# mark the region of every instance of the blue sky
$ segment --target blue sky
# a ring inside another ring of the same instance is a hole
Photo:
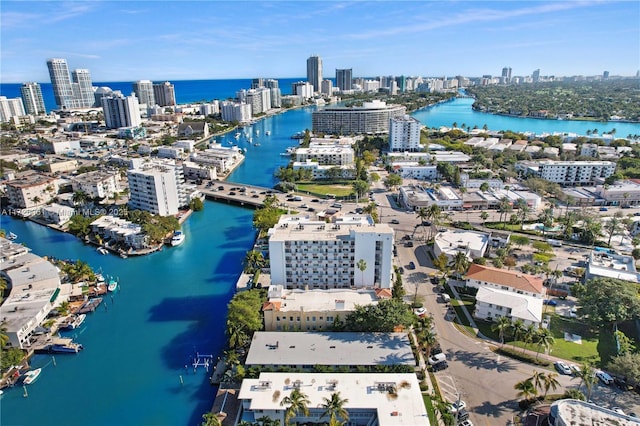
[[[639,1],[458,1],[246,1],[18,1],[2,1],[0,7],[0,78],[2,82],[49,81],[45,60],[52,57],[66,58],[71,68],[89,68],[94,81],[172,80],[268,77],[302,77],[306,75],[306,59],[313,54],[322,57],[325,77],[335,77],[335,68],[352,68],[354,76],[405,75],[438,76],[500,74],[503,66],[512,66],[513,75],[529,75],[538,67],[543,75],[595,75],[607,70],[613,75],[634,75],[640,67],[640,5]]]

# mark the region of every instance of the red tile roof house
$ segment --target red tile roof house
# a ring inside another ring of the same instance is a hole
[[[514,320],[521,319],[526,325],[533,324],[540,324],[542,320],[543,300],[546,292],[542,278],[517,271],[513,271],[475,264],[472,264],[467,273],[465,279],[467,287],[477,288],[478,292],[476,296],[476,306],[473,314],[475,318],[492,321],[501,316],[505,316]]]

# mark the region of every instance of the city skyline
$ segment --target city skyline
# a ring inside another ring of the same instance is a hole
[[[323,78],[335,78],[335,69],[353,69],[353,77],[391,75],[446,76],[461,75],[476,77],[487,74],[500,76],[503,67],[513,68],[512,76],[529,76],[538,68],[541,75],[569,76],[574,75],[635,75],[640,65],[639,2],[566,1],[562,2],[386,2],[251,2],[251,8],[242,2],[214,1],[184,2],[125,2],[117,1],[27,2],[4,1],[0,17],[2,83],[49,82],[46,60],[57,57],[66,58],[70,69],[89,69],[93,81],[178,80],[271,77],[277,78],[302,77],[306,74],[306,59],[316,54],[323,60]]]

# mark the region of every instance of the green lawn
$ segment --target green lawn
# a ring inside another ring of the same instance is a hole
[[[433,404],[429,395],[425,394],[423,394],[423,399],[429,419],[429,424],[433,425],[437,425],[438,424],[438,420],[436,414],[435,408]]]
[[[325,183],[312,182],[308,183],[297,183],[297,192],[307,192],[321,196],[328,194],[332,194],[338,197],[348,197],[354,195],[353,189],[350,183]]]

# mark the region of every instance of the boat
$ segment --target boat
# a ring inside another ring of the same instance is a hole
[[[86,314],[77,314],[79,315],[71,316],[64,321],[60,324],[59,329],[64,330],[70,330],[79,328],[82,324],[86,318]]]
[[[113,292],[117,289],[118,283],[118,282],[115,278],[111,277],[109,280],[107,287],[107,289],[109,292]]]
[[[98,247],[97,250],[100,254],[107,255],[109,253],[107,249],[103,247]]]
[[[96,282],[100,283],[104,283],[105,281],[105,279],[101,272],[100,274],[99,272],[97,273],[95,273]]]
[[[237,133],[234,135],[235,139],[239,139],[241,135],[240,133]]]
[[[181,231],[175,231],[172,238],[171,239],[171,245],[173,246],[177,246],[183,243],[185,238],[185,234]]]
[[[11,232],[9,232],[9,233],[6,237],[7,240],[13,241],[17,239],[17,235],[15,233]]]
[[[81,344],[73,343],[67,344],[53,344],[48,347],[48,353],[77,353],[83,349],[83,347]]]
[[[255,132],[256,136],[259,136],[260,134],[260,130],[258,129],[257,128]]]
[[[265,135],[269,136],[271,133],[271,131],[270,130],[266,130],[265,133]]]
[[[120,257],[124,259],[127,259],[128,257],[123,251],[121,254],[120,252]]]
[[[39,369],[32,370],[25,373],[23,383],[26,385],[32,384],[39,376],[42,370],[41,368],[37,368]]]

